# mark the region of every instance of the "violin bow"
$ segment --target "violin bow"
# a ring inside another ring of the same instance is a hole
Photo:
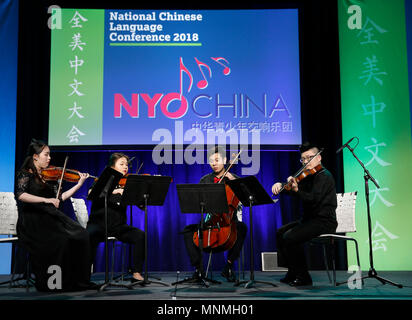
[[[144,163],[143,161],[136,172],[137,175],[140,171],[140,170],[142,167]]]
[[[229,166],[224,173],[220,179],[218,183],[222,183],[221,182],[229,171],[240,155],[243,150],[242,147],[239,152],[231,162]]]
[[[303,166],[302,167],[294,176],[295,177],[299,176],[305,169],[313,159],[321,153],[324,149],[323,148],[321,149],[314,155],[310,161],[309,161]]]
[[[312,158],[310,161],[309,161],[297,171],[298,172],[294,175],[292,176],[295,178],[301,174],[313,159],[321,153],[324,149],[325,148],[321,148]],[[285,183],[284,183],[279,193],[280,194],[289,183],[289,182]]]
[[[58,189],[56,197],[56,199],[58,199],[60,194],[61,190],[62,183],[66,168],[67,162],[69,157],[67,155],[64,162],[64,164],[61,176],[59,183]]]

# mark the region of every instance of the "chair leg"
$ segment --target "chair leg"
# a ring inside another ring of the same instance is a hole
[[[334,286],[336,287],[336,271],[335,254],[335,247],[334,243],[335,243],[333,239],[331,241],[331,251],[332,259],[333,281]]]
[[[332,283],[329,271],[328,261],[327,257],[328,257],[326,248],[326,244],[324,243],[322,244],[324,255],[324,262],[327,273],[327,275],[330,283],[331,281]]]
[[[122,242],[121,249],[122,258],[121,273],[122,271],[121,276],[121,280],[123,283],[124,279],[124,273],[125,259],[126,245],[123,243]]]
[[[209,255],[208,264],[206,269],[205,276],[208,277],[209,267],[211,270],[210,266],[211,268],[211,264],[212,252],[210,252]],[[211,277],[212,275],[212,270],[211,272]]]
[[[359,256],[358,244],[356,240],[357,239],[351,239],[354,241],[356,250],[357,263],[358,265],[359,271],[361,271],[361,268]],[[362,277],[361,279],[362,281],[362,285],[364,285],[364,281]]]
[[[12,245],[12,254],[14,258],[12,258],[12,261],[14,261],[13,269],[11,277],[9,284],[9,290],[12,286],[12,282],[13,284],[14,280],[16,269],[17,262],[15,256],[16,258],[16,247],[15,245],[13,250],[13,243]]]

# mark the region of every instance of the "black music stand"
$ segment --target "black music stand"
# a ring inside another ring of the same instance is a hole
[[[230,180],[226,182],[235,194],[241,203],[245,206],[249,205],[250,229],[250,280],[246,281],[246,280],[238,282],[234,286],[238,286],[246,282],[245,288],[249,288],[255,284],[255,283],[259,283],[271,285],[275,287],[278,286],[270,282],[258,281],[254,279],[254,260],[253,237],[253,224],[252,207],[257,205],[272,204],[278,201],[273,199],[268,194],[263,187],[259,182],[255,176],[249,176],[247,177]]]
[[[169,286],[169,284],[159,281],[149,281],[148,270],[147,271],[148,261],[147,257],[148,249],[147,239],[148,223],[147,206],[162,206],[169,188],[172,178],[167,176],[132,175],[129,175],[126,182],[121,202],[124,205],[129,205],[144,206],[145,216],[145,223],[144,221],[145,229],[145,267],[144,280],[138,281],[130,285],[133,286],[138,285],[145,285],[153,283],[163,284],[161,285]]]
[[[185,279],[171,284],[174,285],[188,283],[198,283],[204,285],[205,287],[209,287],[208,282],[215,284],[220,284],[221,282],[211,279],[205,277],[203,269],[203,241],[204,219],[204,212],[224,213],[229,211],[226,194],[225,185],[223,184],[181,184],[176,186],[178,194],[179,202],[182,213],[201,213],[200,227],[198,228],[200,256],[200,272],[198,280],[195,278]]]
[[[117,287],[124,287],[130,289],[132,288],[127,285],[113,283],[109,281],[108,252],[108,211],[107,200],[108,196],[112,193],[119,181],[123,176],[123,174],[115,170],[108,165],[97,180],[89,194],[87,199],[92,201],[104,197],[105,215],[105,280],[104,284],[99,287],[99,291],[103,291],[105,289],[110,286]]]

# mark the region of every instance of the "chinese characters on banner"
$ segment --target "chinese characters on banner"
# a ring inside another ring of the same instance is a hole
[[[369,83],[374,81],[380,86],[385,86],[385,78],[389,74],[380,68],[379,59],[374,52],[374,47],[379,46],[384,42],[383,36],[389,34],[388,31],[380,26],[367,15],[364,25],[357,35],[361,46],[370,46],[371,56],[366,56],[362,64],[364,67],[358,79],[361,80],[360,87],[365,88],[370,96],[370,100],[362,104],[362,114],[370,120],[370,125],[376,133],[382,131],[382,128],[377,127],[376,118],[378,115],[385,117],[385,111],[388,112],[389,108],[384,101],[376,101],[375,92],[368,87]],[[384,243],[389,240],[397,239],[399,237],[392,234],[376,221],[373,230],[372,237],[373,251],[380,250],[388,250]],[[365,166],[369,166],[373,163],[381,167],[391,166],[392,164],[380,158],[378,154],[380,148],[388,147],[384,141],[379,141],[375,138],[370,136],[371,144],[364,147],[372,156]],[[390,207],[396,205],[385,199],[386,195],[390,196],[390,189],[386,187],[375,188],[377,187],[371,184],[370,194],[371,198],[370,205],[372,208],[376,201],[380,201],[385,207]]]
[[[382,0],[365,0],[360,5],[362,17],[362,24],[358,30],[348,28],[349,6],[355,2],[351,0],[343,0],[339,2],[339,38],[342,114],[342,136],[344,141],[354,136],[358,137],[359,145],[353,146],[356,154],[378,183],[378,189],[372,181],[368,183],[371,220],[371,240],[375,263],[379,270],[407,270],[412,268],[412,257],[405,257],[405,252],[412,240],[410,229],[412,218],[410,214],[410,182],[412,175],[408,167],[412,160],[410,110],[408,76],[407,43],[405,17],[405,0],[386,1]],[[364,188],[363,169],[350,152],[343,152],[345,192],[358,191],[361,201],[357,201],[356,216],[357,231],[355,236],[358,240],[361,261],[365,266],[369,258],[369,238],[366,202]],[[352,248],[348,247],[348,265],[356,264]],[[390,18],[386,12],[391,12]]]
[[[77,79],[78,71],[83,65],[86,62],[80,57],[83,50],[87,45],[81,38],[81,29],[83,28],[83,24],[88,21],[87,18],[83,17],[77,10],[69,23],[69,24],[72,29],[77,30],[73,35],[72,40],[67,46],[72,50],[74,55],[73,60],[69,60],[70,69],[74,74],[73,83],[69,83],[68,85],[73,90],[67,95],[73,97],[73,105],[67,108],[69,115],[67,119],[73,122],[74,119],[82,119],[85,117],[80,113],[83,108],[80,104],[82,100],[79,98],[85,95],[85,93],[80,91],[79,87],[84,83]],[[81,137],[86,135],[84,129],[80,130],[74,123],[71,128],[66,137],[68,138],[70,143],[78,143]]]
[[[103,92],[103,72],[104,22],[104,10],[94,10],[66,9],[61,9],[62,21],[61,28],[55,28],[51,30],[50,81],[49,137],[48,141],[50,145],[97,145],[101,143],[102,135],[102,120],[103,110],[102,106]]]

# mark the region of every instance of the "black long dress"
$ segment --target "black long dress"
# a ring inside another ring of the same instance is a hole
[[[40,291],[71,291],[87,289],[90,284],[90,271],[89,256],[90,248],[88,232],[78,223],[50,204],[42,203],[29,203],[18,200],[19,215],[16,228],[20,243],[29,253],[35,280],[36,289]],[[22,193],[28,193],[32,195],[48,198],[54,198],[57,192],[55,183],[43,182],[32,173],[22,170],[18,172],[15,194],[17,200]],[[55,267],[49,270],[50,266],[57,266],[61,268],[61,289],[55,287],[59,282],[54,278],[57,274]]]

